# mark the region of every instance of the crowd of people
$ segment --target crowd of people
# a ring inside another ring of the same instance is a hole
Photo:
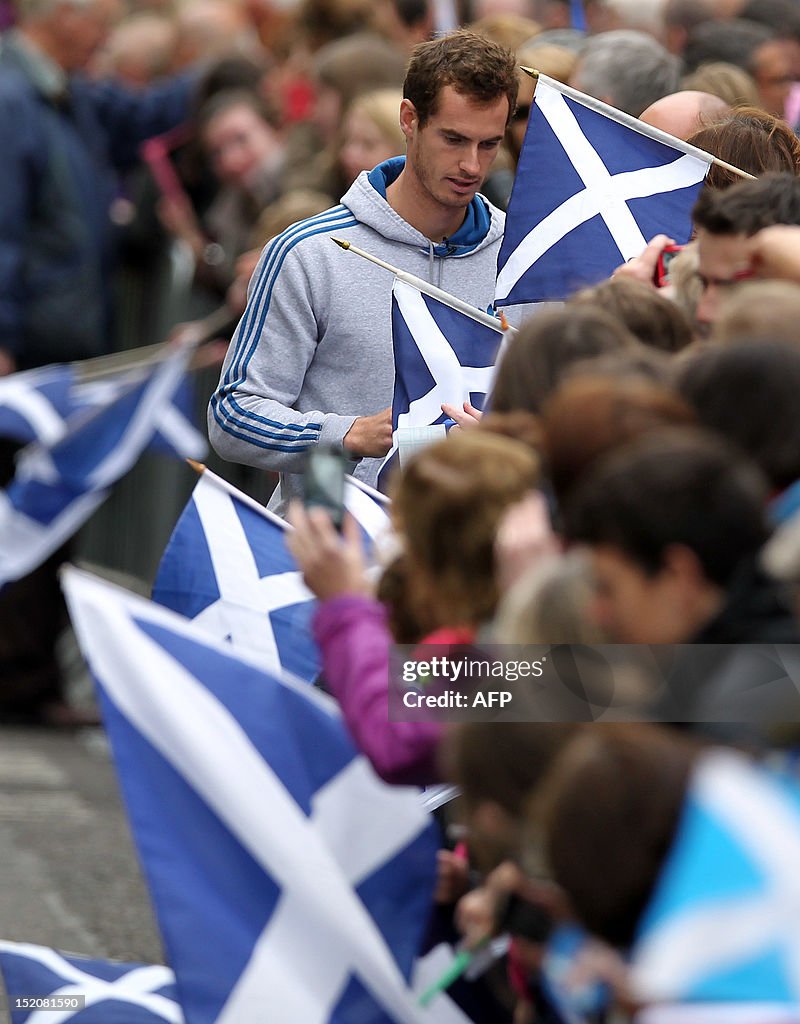
[[[462,795],[445,812],[434,925],[474,950],[503,930],[513,934],[507,957],[458,993],[476,1021],[800,1024],[800,892],[795,881],[800,802],[794,771],[800,704],[791,656],[771,646],[800,643],[800,8],[794,0],[466,0],[455,7],[430,0],[127,0],[14,0],[0,42],[0,120],[7,178],[0,202],[0,374],[97,355],[160,322],[146,302],[134,310],[120,302],[120,279],[137,277],[144,295],[180,251],[192,278],[172,320],[187,320],[225,303],[235,324],[208,411],[209,438],[221,458],[275,484],[269,504],[293,524],[289,545],[319,605],[314,627],[323,662],[322,685],[337,699],[355,742],[387,782],[426,786],[453,781]],[[694,236],[659,274],[675,240],[661,234],[610,277],[553,308],[509,307],[515,334],[504,342],[485,409],[445,407],[456,426],[397,471],[391,482],[393,536],[377,586],[352,519],[338,532],[325,511],[302,506],[302,473],[310,448],[341,449],[356,477],[371,485],[392,444],[391,274],[343,255],[329,240],[333,234],[483,310],[492,307],[498,252],[533,95],[533,81],[519,67],[531,66],[716,157],[693,211]],[[580,712],[545,696],[529,722],[398,720],[389,714],[391,650],[404,644],[423,662],[431,650],[598,644],[657,645],[658,679],[628,679],[638,721],[594,722],[590,663]],[[0,599],[0,678],[15,680],[7,704],[23,717],[58,711],[62,693],[49,636],[60,613],[45,575],[8,587]]]

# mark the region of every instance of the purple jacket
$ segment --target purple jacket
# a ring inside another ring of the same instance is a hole
[[[441,724],[430,722],[393,722],[388,719],[389,665],[389,650],[393,640],[387,625],[385,607],[371,598],[349,595],[322,602],[316,614],[313,625],[315,637],[322,653],[324,678],[331,692],[339,701],[345,721],[357,747],[366,755],[381,778],[392,784],[430,785],[440,780],[435,754],[444,729]]]

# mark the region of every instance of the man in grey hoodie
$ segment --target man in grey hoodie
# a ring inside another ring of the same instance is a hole
[[[505,216],[478,193],[496,155],[516,103],[517,71],[513,53],[465,30],[416,47],[407,70],[399,120],[407,141],[407,156],[394,158],[359,176],[337,207],[298,223],[267,244],[251,281],[247,307],[231,344],[209,411],[209,435],[214,448],[226,459],[281,472],[281,484],[270,504],[280,512],[299,491],[305,453],[314,444],[340,445],[355,462],[355,476],[373,485],[382,458],[391,447],[391,408],[394,370],[391,331],[391,275],[376,265],[344,253],[329,238],[337,235],[485,310],[493,301],[497,257]]]

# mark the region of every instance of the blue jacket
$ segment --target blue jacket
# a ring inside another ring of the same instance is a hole
[[[3,163],[3,186],[0,190],[0,347],[14,353],[21,368],[88,357],[108,350],[110,341],[110,271],[113,265],[112,228],[109,211],[116,190],[116,173],[135,164],[139,143],[180,123],[186,117],[192,79],[184,76],[142,93],[132,93],[111,82],[91,82],[78,76],[70,76],[68,94],[56,97],[40,75],[34,62],[12,32],[4,36],[0,48],[0,151]]]

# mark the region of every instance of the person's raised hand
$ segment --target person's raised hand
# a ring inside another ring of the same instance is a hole
[[[365,571],[366,564],[360,528],[351,515],[345,514],[342,534],[338,533],[327,510],[319,507],[307,509],[298,501],[293,501],[289,507],[288,521],[294,528],[286,537],[287,545],[299,566],[307,586],[321,601],[344,595],[366,595],[371,591]]]
[[[612,273],[612,277],[630,277],[656,288],[655,278],[659,257],[666,246],[675,244],[675,240],[664,234],[658,234],[650,241],[641,255],[632,259],[616,268]]]

